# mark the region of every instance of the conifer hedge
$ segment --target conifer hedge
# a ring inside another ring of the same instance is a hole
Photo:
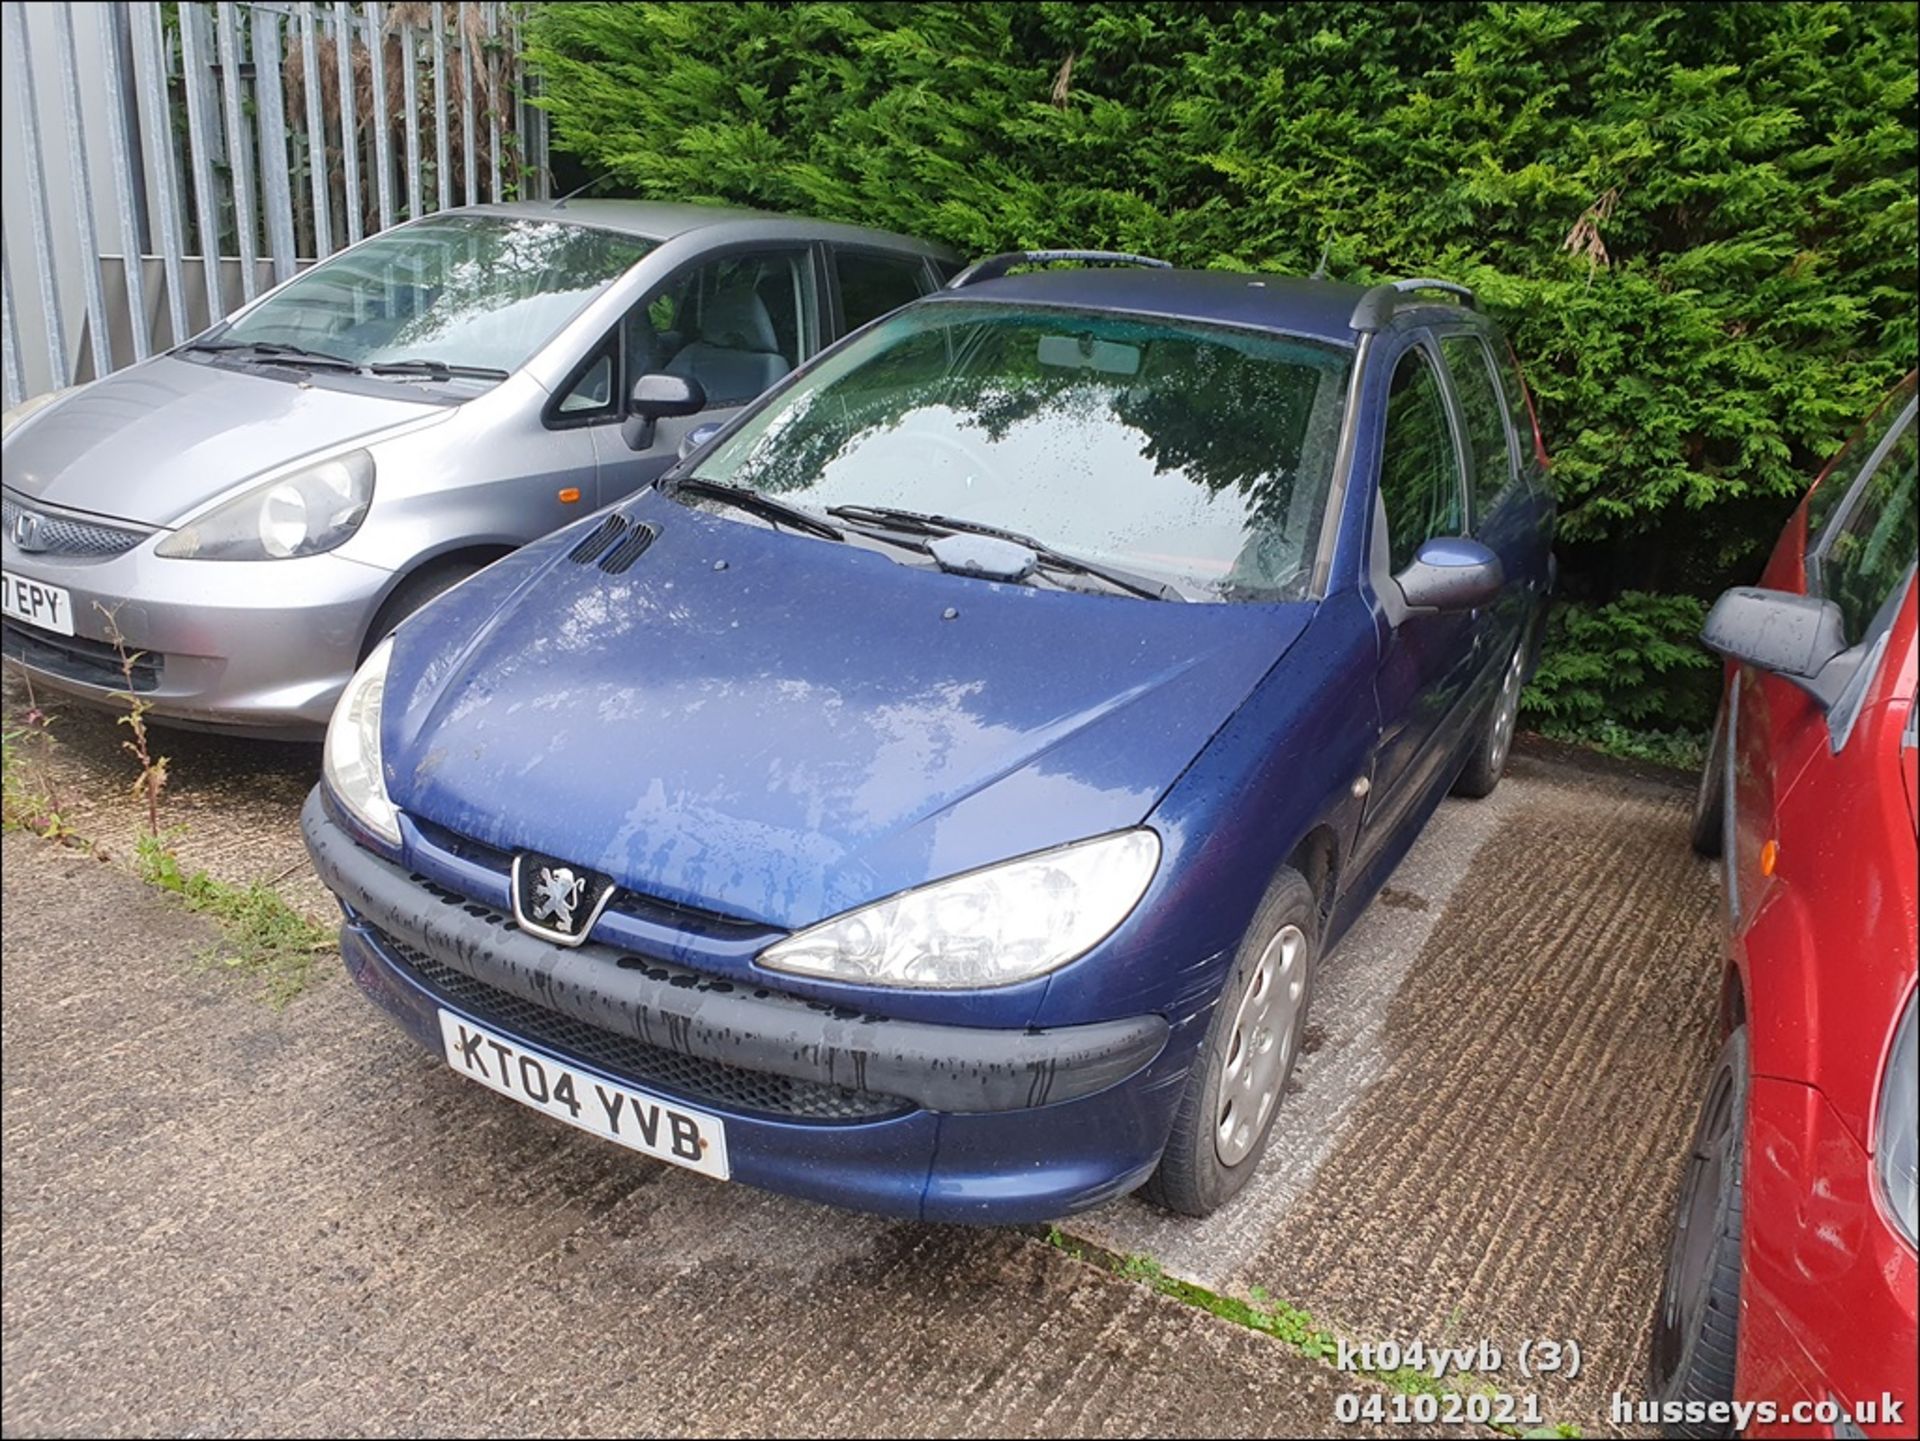
[[[1752,574],[1818,463],[1916,358],[1916,6],[1912,4],[891,4],[793,4],[556,4],[534,7],[529,33],[557,148],[617,193],[749,203],[938,237],[970,255],[1026,246],[1100,246],[1157,254],[1181,264],[1305,273],[1326,253],[1329,273],[1354,282],[1421,272],[1470,282],[1506,326],[1535,390],[1561,496],[1563,601],[1548,662],[1528,697],[1534,724],[1627,747],[1684,744],[1709,718],[1714,670],[1692,640],[1705,597]]]

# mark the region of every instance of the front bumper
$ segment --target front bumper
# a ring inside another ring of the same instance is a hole
[[[126,652],[140,656],[134,689],[159,717],[180,724],[251,734],[317,739],[357,661],[366,629],[395,577],[380,569],[331,554],[257,563],[172,560],[156,557],[151,539],[121,555],[96,559],[21,552],[8,537],[0,546],[5,571],[67,590],[76,634],[70,639],[8,619],[0,654],[42,686],[95,703],[124,706],[114,695],[128,689],[114,653],[116,632]]]
[[[668,1094],[725,1119],[734,1178],[768,1189],[887,1214],[933,1219],[1004,1223],[1044,1219],[1102,1203],[1144,1181],[1165,1142],[1194,1039],[1156,1015],[1047,1030],[946,1026],[868,1015],[727,982],[593,942],[571,951],[527,936],[491,908],[420,880],[361,846],[331,818],[317,788],[303,809],[302,826],[316,868],[347,912],[341,948],[355,980],[431,1051],[442,1052],[438,1014],[443,1008],[614,1080]],[[602,1045],[565,1042],[570,1033],[585,1042],[623,1043],[647,1055],[686,1058],[726,1077],[761,1077],[848,1098],[844,1119],[821,1119],[832,1107],[779,1116],[706,1087],[692,1090],[607,1064]]]

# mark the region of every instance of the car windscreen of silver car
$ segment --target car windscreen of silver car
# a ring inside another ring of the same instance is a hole
[[[839,506],[892,507],[998,526],[1084,558],[1171,582],[1194,599],[1270,601],[1303,595],[1325,509],[1351,352],[1309,341],[1187,322],[1064,310],[940,301],[910,308],[874,328],[767,404],[698,467],[699,477],[750,487],[820,511]]]
[[[646,238],[561,222],[494,216],[448,216],[389,230],[311,269],[210,337],[225,346],[295,346],[366,366],[420,360],[455,366],[513,372],[595,296],[655,247]]]

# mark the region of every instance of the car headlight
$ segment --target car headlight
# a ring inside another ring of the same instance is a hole
[[[763,965],[780,971],[870,985],[940,989],[982,988],[1010,984],[1047,973],[1084,954],[1114,930],[1140,901],[1158,866],[1161,845],[1155,832],[1144,828],[1117,833],[1012,860],[895,895],[821,923],[768,947],[758,958]]]
[[[1886,1064],[1875,1137],[1875,1164],[1879,1180],[1897,1223],[1911,1245],[1920,1237],[1920,1056],[1916,1017],[1917,994],[1908,1001]]]
[[[367,450],[355,450],[261,484],[224,503],[163,540],[154,552],[163,557],[232,561],[255,561],[305,556],[333,549],[349,538],[359,526],[372,500],[375,464]]]
[[[380,734],[383,693],[393,641],[389,638],[380,643],[347,683],[329,724],[324,747],[324,777],[334,797],[367,828],[396,847],[401,844],[397,809],[388,796],[383,775]]]
[[[57,389],[31,397],[0,413],[0,440],[7,436],[22,422],[45,407],[80,388],[76,386]]]

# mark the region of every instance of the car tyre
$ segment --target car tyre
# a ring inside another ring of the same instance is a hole
[[[1524,640],[1516,645],[1501,679],[1501,685],[1471,755],[1452,788],[1455,794],[1470,798],[1484,798],[1493,792],[1503,775],[1509,757],[1525,680],[1526,646]]]
[[[1727,716],[1724,702],[1717,716],[1696,793],[1690,824],[1690,842],[1695,852],[1710,859],[1721,856],[1723,848]]]
[[[1142,1191],[1143,1197],[1179,1214],[1204,1218],[1230,1200],[1258,1169],[1303,1042],[1318,947],[1320,912],[1318,899],[1303,875],[1285,868],[1273,880],[1239,946],[1204,1041],[1182,1091],[1170,1137],[1158,1167]]]
[[[1664,1282],[1655,1313],[1649,1358],[1649,1395],[1661,1402],[1731,1402],[1734,1392],[1741,1271],[1742,1172],[1750,1071],[1747,1034],[1743,1026],[1731,1032],[1715,1061],[1676,1200]],[[1675,1437],[1731,1436],[1731,1429],[1699,1421],[1669,1424],[1662,1434]]]
[[[410,616],[443,593],[484,568],[481,564],[469,560],[447,559],[427,563],[406,578],[383,602],[367,632],[361,652],[363,662],[376,646],[390,635]]]

